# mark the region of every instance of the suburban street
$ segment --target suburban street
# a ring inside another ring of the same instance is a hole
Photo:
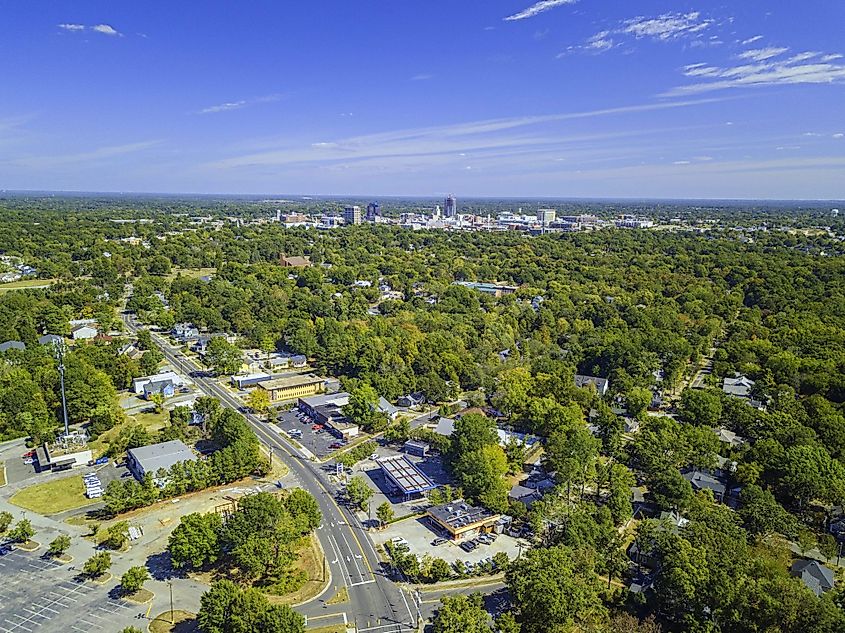
[[[191,376],[199,390],[244,415],[260,439],[272,452],[275,458],[282,459],[303,487],[317,499],[323,516],[323,524],[316,532],[327,559],[332,579],[325,594],[297,608],[304,615],[323,624],[337,624],[340,619],[356,627],[358,631],[392,631],[415,630],[419,612],[415,595],[402,589],[385,577],[378,557],[369,538],[353,514],[336,503],[330,484],[318,465],[306,459],[282,437],[254,415],[242,410],[243,405],[212,379],[205,376],[204,370],[157,334],[152,332],[154,340],[167,360],[176,369]],[[323,600],[330,598],[332,588],[347,587],[350,602],[337,605],[324,605]],[[124,314],[123,319],[129,331],[135,333],[139,329],[132,314]]]

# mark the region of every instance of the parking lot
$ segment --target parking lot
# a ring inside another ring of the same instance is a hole
[[[137,627],[137,615],[146,611],[145,607],[133,604],[121,599],[109,597],[109,590],[114,588],[116,580],[103,587],[92,582],[80,582],[75,579],[76,570],[48,559],[41,558],[35,553],[27,553],[20,550],[14,550],[0,557],[0,576],[3,580],[0,586],[0,633],[25,633],[36,631],[63,633],[70,631],[81,633],[92,631],[116,631],[133,624]]]
[[[309,421],[305,418],[297,417],[298,410],[290,410],[278,414],[276,423],[279,428],[287,433],[290,429],[295,429],[302,432],[302,437],[291,436],[313,454],[322,459],[328,456],[336,450],[329,447],[340,440],[327,431],[319,432],[312,430],[313,422]]]
[[[519,554],[520,548],[518,540],[505,534],[497,535],[496,540],[491,544],[480,544],[471,552],[467,552],[460,548],[458,544],[448,541],[433,546],[432,542],[443,536],[431,527],[426,516],[415,519],[409,519],[389,525],[386,529],[371,533],[374,542],[381,545],[395,538],[403,538],[407,541],[410,552],[420,556],[427,554],[437,558],[441,558],[450,563],[461,561],[475,563],[487,558],[492,558],[495,554],[502,552],[506,553],[510,559],[515,559]]]
[[[22,440],[8,443],[0,451],[0,461],[5,463],[7,483],[12,484],[19,483],[36,476],[35,464],[26,464],[22,456],[33,449],[27,448]]]

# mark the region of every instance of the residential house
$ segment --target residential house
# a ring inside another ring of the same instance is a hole
[[[664,511],[660,513],[659,518],[662,521],[667,521],[672,525],[677,528],[681,528],[685,527],[689,524],[689,520],[683,517],[676,511],[666,512],[668,511]]]
[[[199,335],[199,330],[190,323],[183,322],[174,325],[171,331],[173,338],[180,342],[185,343],[198,339]]]
[[[379,412],[383,413],[392,421],[396,419],[399,414],[399,409],[393,405],[388,402],[384,397],[379,397],[378,403],[376,407]]]
[[[725,377],[723,381],[723,385],[722,389],[725,394],[745,399],[750,399],[751,395],[751,390],[754,386],[755,382],[743,375],[737,374],[733,377]]]
[[[71,337],[75,340],[89,340],[97,337],[98,333],[98,329],[95,325],[81,324],[73,327],[71,331]]]
[[[608,379],[604,378],[585,375],[578,375],[576,374],[574,378],[575,384],[577,387],[586,388],[593,384],[600,396],[605,396],[609,388],[609,383]]]
[[[701,490],[710,490],[717,501],[723,501],[727,491],[727,487],[724,481],[702,470],[691,470],[683,474],[683,477],[689,481],[692,486],[693,490],[697,492]]]
[[[310,267],[313,265],[309,258],[305,256],[281,256],[281,262],[282,266],[288,268],[305,268]]]
[[[732,448],[738,448],[745,444],[747,440],[746,439],[727,429],[723,428],[718,428],[714,430],[720,442],[727,444]]]
[[[142,377],[133,379],[133,383],[132,390],[136,395],[140,395],[144,394],[144,389],[145,385],[151,382],[157,382],[168,381],[172,382],[175,387],[181,387],[185,385],[185,379],[177,373],[169,371],[150,376]]]
[[[819,596],[833,588],[835,583],[834,572],[829,568],[815,560],[800,560],[793,563],[791,570],[791,574],[799,579],[814,593]]]
[[[38,343],[41,345],[52,345],[59,344],[63,341],[63,337],[58,335],[52,334],[46,334],[38,338]]]
[[[397,401],[398,406],[408,408],[418,406],[423,403],[424,399],[423,393],[417,393],[407,394],[399,397]]]
[[[154,395],[161,395],[166,398],[171,397],[175,394],[175,385],[171,380],[168,379],[164,380],[147,382],[143,387],[143,395],[146,400],[151,400]]]
[[[25,350],[26,346],[23,342],[19,341],[7,341],[0,344],[0,352],[5,352],[11,349],[20,350]]]
[[[510,490],[507,497],[511,500],[521,502],[528,508],[543,497],[539,490],[530,488],[516,483]]]
[[[290,357],[290,365],[294,368],[302,368],[307,366],[307,357],[304,355],[294,355]]]

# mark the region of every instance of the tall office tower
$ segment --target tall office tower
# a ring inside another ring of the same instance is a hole
[[[366,220],[369,222],[376,222],[376,218],[380,215],[380,206],[378,202],[372,202],[367,206],[366,215]]]
[[[457,201],[454,195],[450,194],[445,200],[444,207],[444,217],[449,218],[454,218],[457,214]]]
[[[543,227],[547,227],[555,221],[556,217],[556,213],[555,209],[538,209],[537,214],[537,220]]]
[[[440,218],[442,213],[440,205],[435,205],[435,207],[433,213],[433,218],[438,219]]]
[[[356,205],[357,206],[348,206],[344,208],[343,217],[344,221],[347,225],[352,224],[361,224],[362,220],[360,207]]]

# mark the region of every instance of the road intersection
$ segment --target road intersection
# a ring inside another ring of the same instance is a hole
[[[204,369],[178,349],[173,349],[163,337],[151,331],[154,341],[168,361],[178,370],[190,376],[200,391],[219,400],[221,404],[237,411],[245,417],[261,441],[275,457],[281,459],[303,487],[317,499],[324,521],[316,533],[327,557],[331,578],[330,587],[346,587],[350,602],[338,605],[326,605],[321,595],[296,609],[311,620],[341,619],[350,626],[354,625],[359,632],[388,633],[416,630],[420,617],[418,597],[393,583],[386,576],[371,541],[354,515],[338,505],[331,490],[331,485],[319,466],[303,457],[298,450],[283,437],[269,429],[266,423],[244,409],[243,404],[214,380],[208,377]],[[123,319],[129,331],[135,333],[140,329],[132,314],[124,314]]]

